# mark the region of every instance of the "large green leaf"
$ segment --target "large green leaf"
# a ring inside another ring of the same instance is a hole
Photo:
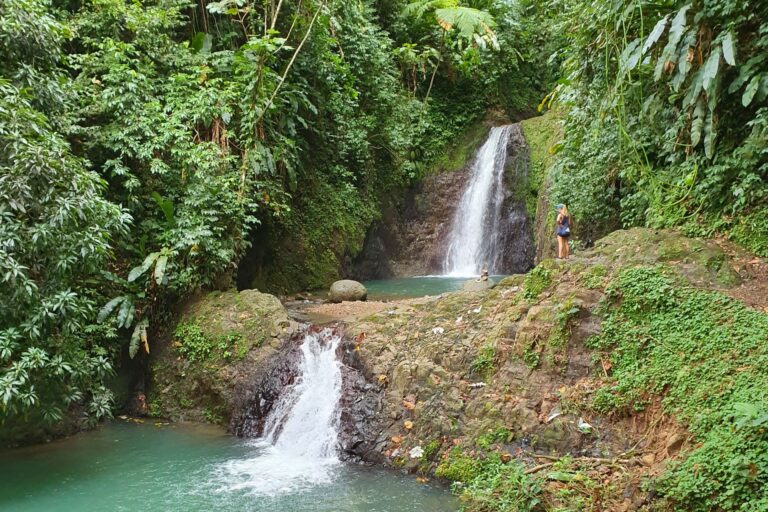
[[[677,47],[686,31],[687,13],[691,5],[686,5],[681,8],[671,22],[667,44],[666,44],[658,61],[654,74],[654,79],[658,81],[661,77],[667,61],[672,59],[676,54]]]
[[[143,345],[147,353],[149,353],[149,348],[147,338],[148,319],[142,319],[135,327],[132,333],[129,345],[129,355],[132,360],[135,357],[141,345]]]
[[[468,7],[439,8],[435,12],[438,22],[443,29],[447,31],[457,29],[462,37],[469,39],[475,34],[484,35],[489,34],[493,34],[492,28],[495,23],[491,14],[484,11]]]
[[[162,285],[168,260],[168,256],[162,254],[157,260],[154,271],[154,277],[155,281],[158,285]]]
[[[691,144],[694,148],[700,143],[706,114],[706,107],[704,99],[700,97],[694,110],[693,119],[691,126]]]
[[[715,46],[712,50],[703,68],[702,81],[702,86],[705,91],[709,92],[710,88],[718,73],[721,53],[721,49],[720,46]]]
[[[143,274],[149,270],[149,269],[155,261],[160,256],[160,252],[153,252],[146,257],[142,264],[138,266],[133,268],[129,273],[129,274],[127,279],[129,283],[134,281]]]
[[[120,308],[118,312],[118,318],[117,316],[118,325],[124,328],[128,328],[132,324],[135,313],[135,308],[132,300],[127,296],[122,303]]]
[[[724,37],[722,42],[723,56],[725,60],[729,65],[734,66],[736,65],[735,50],[732,34],[729,30]]]
[[[127,300],[127,296],[118,296],[109,301],[99,312],[97,316],[97,321],[100,323],[104,321],[121,302]]]
[[[758,90],[761,78],[760,74],[754,76],[748,84],[742,96],[742,103],[744,107],[748,107],[750,105]]]
[[[663,33],[667,25],[669,18],[669,14],[658,21],[654,28],[651,32],[643,45],[642,49],[642,53],[646,53],[659,39]]]

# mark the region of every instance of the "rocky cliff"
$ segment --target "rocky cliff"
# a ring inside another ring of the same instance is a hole
[[[529,468],[553,466],[551,461],[575,460],[583,471],[579,477],[602,482],[601,499],[580,510],[628,510],[638,508],[653,496],[640,489],[640,481],[659,474],[694,438],[672,415],[663,415],[658,396],[625,414],[602,413],[591,404],[596,393],[611,382],[612,353],[601,352],[588,342],[601,333],[609,301],[605,287],[628,269],[662,268],[681,283],[698,288],[716,289],[741,297],[749,295],[742,280],[750,277],[719,244],[686,238],[672,231],[634,229],[616,232],[566,263],[547,259],[529,274],[505,278],[491,291],[453,293],[397,305],[347,326],[346,363],[361,373],[348,382],[345,400],[349,421],[342,434],[343,449],[366,460],[380,462],[425,475],[432,474],[469,483],[488,462],[517,460]],[[551,506],[564,503],[555,495],[569,484],[556,480],[543,483]],[[478,510],[488,510],[470,492],[469,503]],[[570,486],[572,493],[583,492],[577,485]]]

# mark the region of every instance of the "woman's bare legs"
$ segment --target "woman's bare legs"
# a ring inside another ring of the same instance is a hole
[[[569,239],[565,237],[563,237],[563,242],[565,257],[565,259],[568,259],[570,255],[570,250]]]
[[[563,260],[564,256],[564,237],[560,236],[557,236],[558,246],[558,258]]]

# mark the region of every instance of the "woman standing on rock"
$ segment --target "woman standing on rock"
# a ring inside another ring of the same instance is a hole
[[[571,232],[570,228],[571,224],[571,220],[566,204],[558,204],[556,207],[558,214],[556,221],[556,231],[558,243],[558,258],[567,260],[570,254],[569,239]]]

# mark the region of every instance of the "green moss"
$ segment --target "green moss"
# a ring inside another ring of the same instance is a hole
[[[441,463],[436,469],[435,474],[438,478],[443,478],[457,482],[469,482],[478,476],[480,472],[480,465],[477,460],[464,454],[460,447],[454,447],[450,452],[448,458]]]
[[[527,300],[532,301],[536,299],[541,293],[543,291],[549,287],[552,282],[552,271],[548,269],[545,265],[541,264],[529,272],[526,276],[523,286],[523,295]]]
[[[567,345],[570,338],[571,330],[571,319],[579,312],[579,308],[575,302],[574,297],[569,297],[555,307],[555,320],[554,325],[547,340],[545,349],[546,359],[550,366],[563,372],[566,370],[568,361],[567,352]]]
[[[496,365],[497,354],[495,345],[492,343],[488,343],[482,347],[473,361],[470,366],[473,372],[474,372],[482,378],[486,379],[492,375]]]
[[[768,257],[768,206],[758,209],[746,215],[740,216],[735,220],[729,232],[729,237],[736,242],[761,257]]]
[[[428,461],[433,460],[438,453],[442,443],[439,439],[435,439],[426,444],[424,448],[422,459]]]
[[[525,120],[521,123],[524,135],[530,151],[530,160],[526,198],[526,207],[530,218],[536,217],[538,199],[543,190],[549,170],[553,166],[556,159],[555,151],[558,142],[562,137],[559,115],[551,111],[543,115]]]
[[[593,289],[604,288],[604,279],[607,274],[607,267],[599,264],[595,264],[580,274],[579,282],[588,288]]]
[[[442,172],[453,172],[462,169],[472,157],[475,152],[486,137],[488,133],[488,124],[484,120],[480,120],[473,123],[449,144],[445,148],[442,154],[426,172],[426,175]]]

